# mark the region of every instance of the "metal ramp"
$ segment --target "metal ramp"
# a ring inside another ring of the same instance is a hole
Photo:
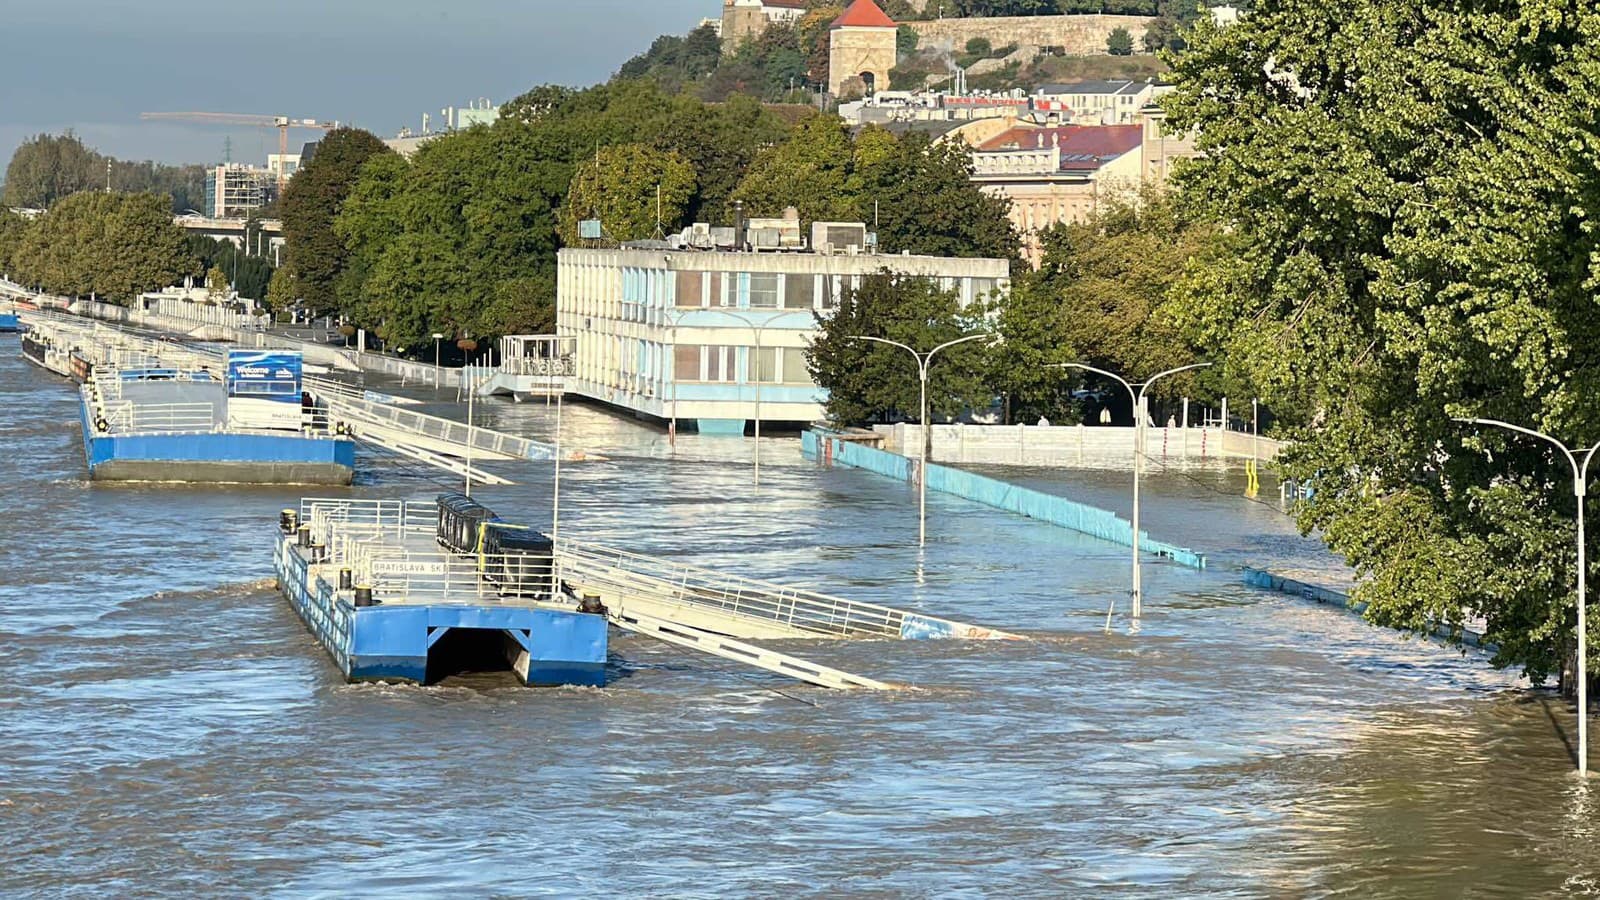
[[[989,640],[1023,639],[1017,635],[960,622],[751,579],[562,537],[556,541],[555,564],[559,579],[576,590],[598,595],[608,608],[645,615],[702,630],[751,639],[841,638],[916,639],[948,638]]]
[[[445,470],[479,484],[500,485],[513,484],[510,480],[467,464],[464,460],[438,453],[401,441],[389,439],[384,432],[363,434],[346,431],[359,440],[437,468]]]
[[[365,435],[386,431],[392,440],[430,449],[443,455],[506,460],[550,460],[555,454],[553,445],[444,418],[351,396],[328,394],[325,399],[331,420],[355,427],[357,434]]]
[[[843,690],[855,689],[890,690],[902,687],[851,673],[667,620],[634,612],[608,614],[608,620],[619,628],[683,647],[759,668],[821,687]]]

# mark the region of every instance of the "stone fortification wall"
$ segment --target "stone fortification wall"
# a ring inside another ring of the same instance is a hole
[[[1070,55],[1093,55],[1106,53],[1106,40],[1117,27],[1126,28],[1134,40],[1135,48],[1142,47],[1141,37],[1154,19],[1150,17],[1094,14],[1026,17],[950,18],[905,23],[917,31],[921,46],[960,51],[971,38],[983,37],[989,40],[995,48],[1010,44],[1062,47]]]

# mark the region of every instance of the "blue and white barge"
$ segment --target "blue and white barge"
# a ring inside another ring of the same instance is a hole
[[[274,569],[282,591],[349,680],[427,683],[462,669],[511,668],[525,684],[601,684],[604,676],[608,626],[827,688],[884,690],[894,685],[749,643],[761,639],[1017,639],[1016,635],[926,615],[770,584],[565,538],[548,538],[535,529],[509,523],[468,497],[446,493],[431,504],[396,501],[317,499],[280,514]]]
[[[310,499],[280,515],[274,562],[279,588],[350,682],[380,681],[425,684],[464,669],[510,668],[525,685],[601,685],[605,678],[608,626],[603,609],[584,611],[563,598],[553,598],[550,542],[531,536],[477,555],[450,551],[449,544],[461,539],[480,540],[486,519],[465,514],[449,494],[433,504],[401,501]]]
[[[224,372],[175,367],[97,368],[81,387],[81,420],[85,457],[91,479],[121,481],[345,485],[352,481],[355,464],[355,442],[329,425],[325,412],[303,400],[299,353],[273,351],[229,351]]]

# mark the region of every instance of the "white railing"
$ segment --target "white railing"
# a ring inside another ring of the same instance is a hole
[[[142,404],[124,400],[105,404],[103,415],[110,433],[210,433],[222,424],[216,420],[214,405],[206,403]]]
[[[437,524],[437,508],[434,503],[393,500],[309,498],[302,500],[299,515],[300,522],[312,526],[312,540],[330,547],[335,546],[338,531],[364,537],[373,535],[390,537],[397,540],[419,534],[433,534]]]
[[[562,539],[557,543],[556,578],[613,588],[623,595],[631,594],[771,621],[822,634],[900,636],[904,612],[875,604],[857,602],[597,545]]]
[[[509,374],[535,376],[563,377],[575,375],[575,360],[570,357],[555,358],[541,357],[524,357],[504,357],[499,367],[499,371]]]
[[[338,418],[355,423],[383,426],[409,432],[438,441],[512,459],[548,459],[553,457],[553,449],[550,445],[524,438],[388,405],[348,397],[329,397],[329,410]]]

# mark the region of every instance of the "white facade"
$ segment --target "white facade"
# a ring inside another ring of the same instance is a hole
[[[697,420],[701,432],[740,433],[757,415],[757,375],[759,383],[761,421],[810,422],[820,418],[825,394],[808,376],[804,352],[816,330],[816,314],[827,315],[845,287],[881,269],[938,278],[943,288],[958,290],[963,303],[1009,289],[1008,260],[858,254],[766,253],[627,248],[623,249],[563,249],[558,256],[557,333],[575,339],[575,370],[567,385],[567,391],[662,420]]]

